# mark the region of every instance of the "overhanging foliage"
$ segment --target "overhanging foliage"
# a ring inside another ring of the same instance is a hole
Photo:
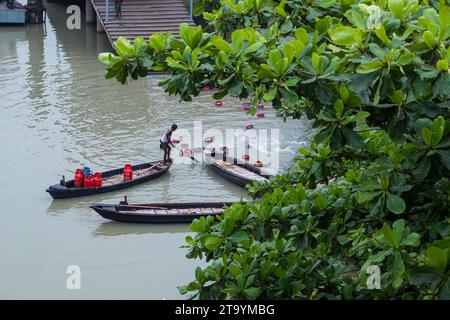
[[[297,170],[274,178],[269,183],[248,186],[252,195],[264,195],[250,204],[236,204],[226,211],[220,223],[208,218],[194,222],[191,227],[198,235],[186,238],[190,258],[206,257],[212,263],[204,269],[198,268],[193,282],[181,288],[182,292],[193,292],[201,298],[255,299],[262,298],[290,299],[347,298],[391,298],[450,299],[450,217],[450,124],[449,111],[450,81],[450,9],[448,1],[391,0],[383,1],[334,0],[280,1],[248,0],[222,0],[219,6],[207,1],[214,10],[203,14],[211,33],[184,24],[180,26],[180,40],[168,34],[153,35],[148,42],[138,38],[132,45],[122,37],[116,43],[117,56],[106,52],[98,57],[107,67],[107,78],[115,78],[123,83],[147,74],[148,70],[169,72],[168,78],[161,83],[169,94],[177,94],[186,102],[198,95],[204,85],[221,87],[215,98],[231,95],[246,98],[252,94],[254,103],[268,101],[284,117],[309,117],[317,133],[310,147],[299,151]],[[381,290],[367,290],[367,267],[378,264],[382,271]]]

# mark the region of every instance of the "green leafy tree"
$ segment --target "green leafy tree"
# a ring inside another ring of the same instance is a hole
[[[280,0],[223,0],[219,3],[204,1],[206,26],[194,28],[185,24],[180,25],[180,40],[169,34],[152,35],[148,42],[138,38],[132,43],[121,37],[115,44],[117,54],[103,53],[99,58],[106,66],[108,78],[115,78],[122,83],[146,75],[150,70],[167,72],[168,76],[161,84],[169,94],[175,94],[185,101],[191,101],[205,85],[219,86],[214,98],[230,95],[245,99],[251,96],[254,104],[266,101],[284,118],[309,118],[315,134],[309,147],[299,150],[296,169],[273,178],[268,183],[248,185],[249,193],[255,197],[252,203],[234,203],[221,217],[195,220],[190,227],[197,235],[185,239],[189,258],[205,258],[210,263],[204,268],[197,268],[193,282],[179,288],[181,292],[204,299],[450,299],[450,180],[450,47],[450,9],[448,1],[390,0]],[[369,290],[366,285],[370,265],[380,266],[381,274],[381,290]]]

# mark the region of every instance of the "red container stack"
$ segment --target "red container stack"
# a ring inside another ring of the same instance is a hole
[[[133,175],[132,165],[130,164],[125,164],[123,174],[123,179],[126,180],[132,180],[132,173]]]
[[[83,171],[82,169],[76,169],[74,180],[74,187],[80,188],[83,187],[84,180],[84,176]]]
[[[93,186],[96,187],[101,187],[102,185],[102,173],[100,172],[95,172],[94,175],[93,182]]]

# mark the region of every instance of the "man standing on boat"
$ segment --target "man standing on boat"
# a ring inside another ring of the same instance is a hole
[[[171,150],[170,146],[174,147],[174,146],[171,140],[172,133],[177,129],[177,125],[173,124],[170,128],[166,130],[160,140],[160,147],[164,152],[164,162],[168,162],[171,161],[170,154]]]

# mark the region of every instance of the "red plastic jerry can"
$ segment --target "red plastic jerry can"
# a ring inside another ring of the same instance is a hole
[[[94,175],[93,182],[93,186],[96,187],[101,187],[102,185],[102,173],[100,172],[95,172]]]
[[[83,171],[82,169],[76,169],[74,180],[74,187],[79,188],[83,187],[84,180],[84,176]]]
[[[126,180],[132,180],[133,171],[132,169],[132,165],[130,164],[125,164],[123,174],[123,179]]]
[[[87,174],[84,180],[84,188],[92,188],[93,186],[93,178],[91,174]]]

